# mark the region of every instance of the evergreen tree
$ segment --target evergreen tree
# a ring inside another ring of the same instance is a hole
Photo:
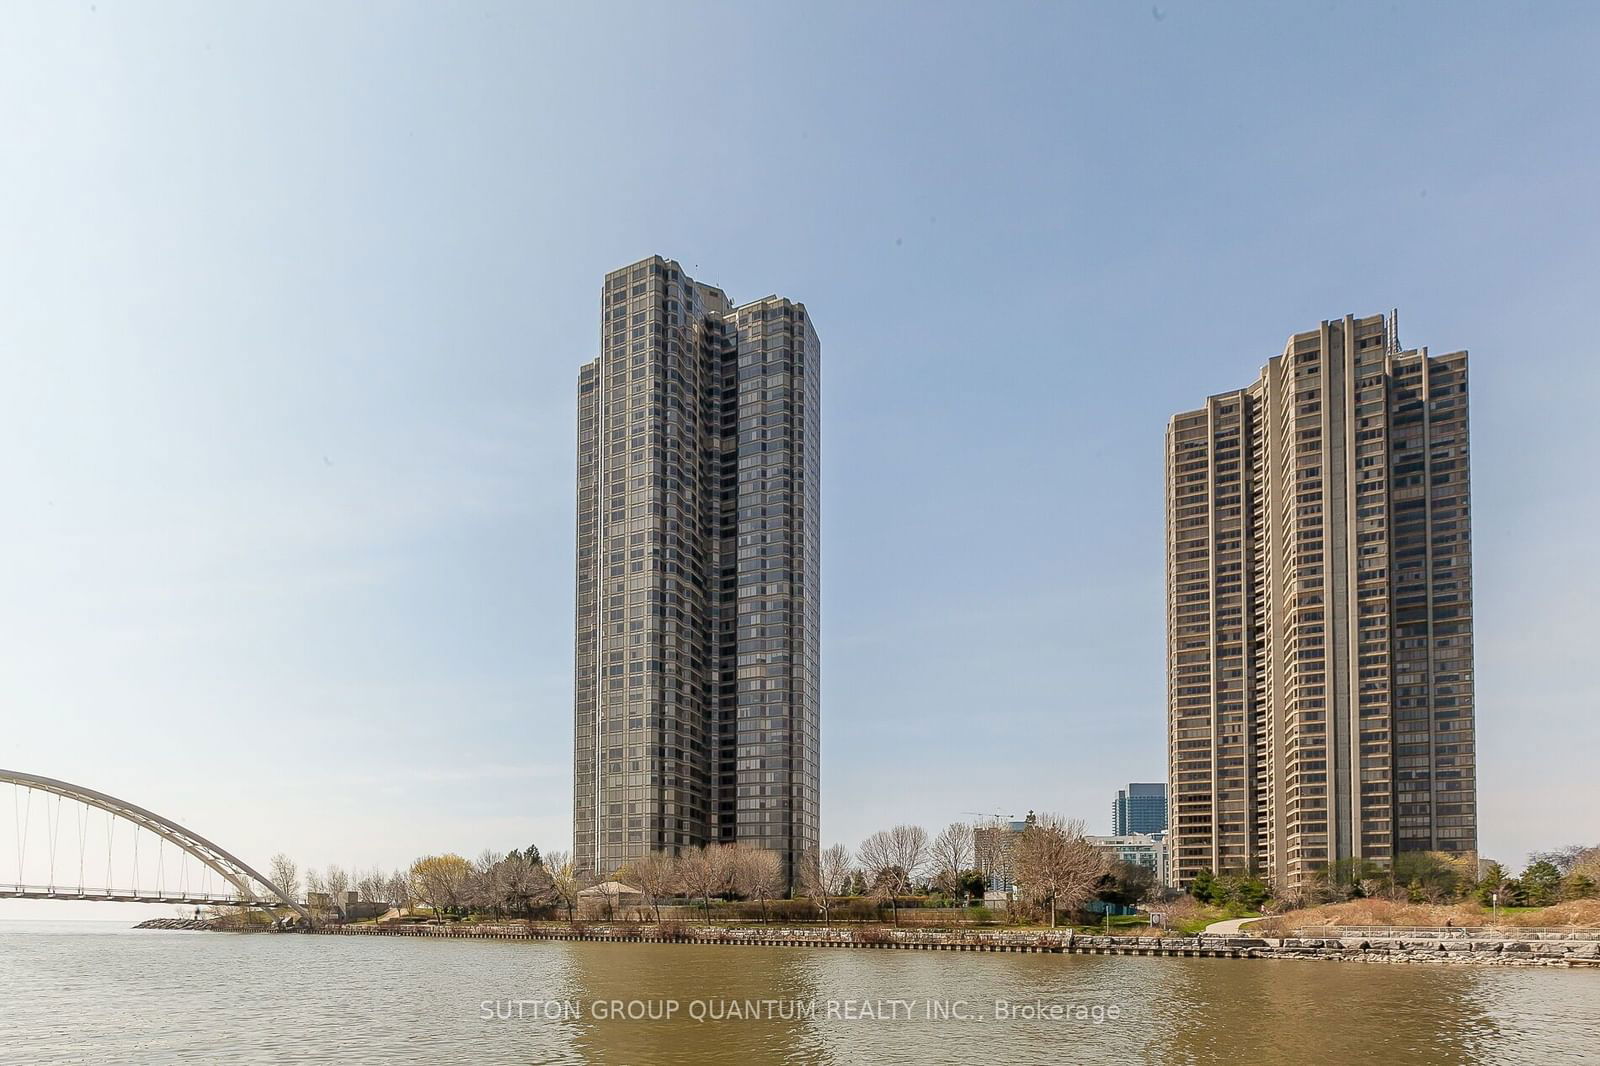
[[[1595,898],[1597,892],[1597,887],[1595,881],[1585,873],[1573,872],[1564,877],[1561,884],[1561,900],[1574,900]]]
[[[1550,860],[1539,860],[1529,865],[1519,880],[1526,897],[1528,906],[1548,906],[1558,901],[1561,887],[1561,872]]]

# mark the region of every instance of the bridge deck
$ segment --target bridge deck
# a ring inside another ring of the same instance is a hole
[[[0,884],[0,898],[146,903],[203,906],[247,906],[270,907],[283,906],[278,902],[243,898],[235,895],[196,893],[142,891],[135,889],[111,889]]]

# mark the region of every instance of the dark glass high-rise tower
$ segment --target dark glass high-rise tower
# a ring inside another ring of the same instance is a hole
[[[804,305],[774,296],[734,307],[721,290],[692,280],[675,261],[653,257],[608,274],[602,292],[601,354],[579,373],[574,782],[574,857],[580,872],[608,876],[648,850],[674,852],[708,844],[745,843],[778,852],[791,879],[800,856],[817,845],[819,819],[820,441],[820,344]]]
[[[1175,881],[1182,886],[1200,871],[1260,871],[1291,892],[1346,863],[1384,868],[1406,851],[1475,852],[1477,835],[1467,355],[1399,349],[1392,319],[1346,317],[1293,336],[1251,386],[1211,397],[1202,408],[1173,416],[1166,435],[1170,842]]]
[[[1112,835],[1147,834],[1164,833],[1168,828],[1167,805],[1167,787],[1165,782],[1152,783],[1130,783],[1126,789],[1118,790],[1113,804]]]

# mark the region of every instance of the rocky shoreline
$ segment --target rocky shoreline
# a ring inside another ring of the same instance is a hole
[[[1460,934],[1380,936],[1298,936],[1262,941],[1254,957],[1285,958],[1320,958],[1359,962],[1533,966],[1583,966],[1600,968],[1600,940],[1595,933],[1539,934],[1508,938],[1503,934],[1487,931],[1464,931]]]
[[[534,923],[323,926],[314,932],[325,935],[417,936],[451,939],[558,940],[628,943],[686,943],[711,945],[1131,955],[1176,957],[1308,959],[1394,964],[1469,964],[1474,965],[1600,967],[1600,931],[1531,934],[1509,937],[1499,932],[1463,930],[1439,935],[1296,936],[1280,938],[1240,936],[1122,936],[1061,934],[1037,931],[936,931],[883,928],[840,929],[738,928],[697,926],[684,928],[629,925],[590,925],[577,927]]]

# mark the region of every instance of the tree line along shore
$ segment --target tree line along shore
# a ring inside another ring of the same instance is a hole
[[[1009,837],[1004,856],[970,824],[954,823],[935,835],[907,824],[870,834],[854,852],[837,844],[806,856],[789,885],[778,854],[741,844],[649,853],[603,876],[580,876],[570,853],[530,847],[482,851],[475,860],[453,853],[423,855],[403,869],[356,874],[338,866],[303,872],[283,853],[269,867],[275,885],[304,902],[317,924],[362,922],[453,923],[503,920],[756,922],[878,924],[927,928],[1063,926],[1112,934],[1195,933],[1222,919],[1259,916],[1271,919],[1254,930],[1277,935],[1329,926],[1600,926],[1600,847],[1573,846],[1533,855],[1521,873],[1436,853],[1407,853],[1390,867],[1351,863],[1331,867],[1311,889],[1288,898],[1252,872],[1200,873],[1182,893],[1159,885],[1149,867],[1119,860],[1089,839],[1081,821],[1043,814]],[[270,922],[271,915],[241,910],[220,924],[237,928]],[[999,879],[1009,888],[1004,901],[984,900]]]

